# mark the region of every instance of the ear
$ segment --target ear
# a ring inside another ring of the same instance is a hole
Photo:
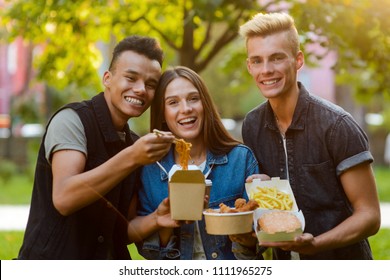
[[[302,51],[299,51],[296,57],[296,66],[297,70],[299,70],[303,67],[304,63],[304,56]]]
[[[251,66],[250,65],[249,58],[247,58],[246,61],[247,68],[248,72],[252,75]]]
[[[105,71],[105,72],[103,76],[103,85],[106,87],[110,85],[111,79],[112,76],[110,71]]]

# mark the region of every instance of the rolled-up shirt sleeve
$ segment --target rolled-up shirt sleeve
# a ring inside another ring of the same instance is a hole
[[[87,156],[87,143],[83,125],[77,113],[72,109],[68,108],[62,110],[55,115],[48,126],[44,142],[45,148],[45,155],[48,162],[51,163],[52,155],[56,151],[69,149],[79,151],[83,153]]]
[[[351,117],[351,116],[347,114],[339,118],[333,128],[329,138],[330,144],[327,146],[331,147],[331,153],[337,165],[336,170],[338,176],[339,176],[348,169],[363,163],[371,164],[374,159],[369,149],[369,144],[367,135]]]

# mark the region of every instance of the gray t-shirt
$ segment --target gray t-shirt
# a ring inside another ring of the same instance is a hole
[[[75,150],[79,151],[83,153],[87,156],[87,143],[83,125],[77,113],[73,109],[67,108],[57,113],[53,118],[47,130],[46,137],[44,142],[46,154],[46,158],[51,165],[52,154],[57,151],[62,150]]]

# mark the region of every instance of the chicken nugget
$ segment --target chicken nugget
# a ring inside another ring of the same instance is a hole
[[[259,207],[259,205],[257,201],[253,200],[249,200],[249,201],[237,209],[240,212],[252,211]]]
[[[219,205],[220,209],[220,213],[234,213],[239,212],[235,209],[233,209],[223,203],[220,203]]]
[[[236,199],[236,200],[234,205],[236,209],[238,209],[242,207],[246,204],[246,200],[243,198],[240,198]]]

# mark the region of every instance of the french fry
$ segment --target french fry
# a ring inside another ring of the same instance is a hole
[[[251,200],[252,199],[259,203],[259,208],[273,209],[286,210],[292,210],[293,202],[290,196],[290,194],[280,191],[275,187],[256,187],[256,191],[252,191],[249,196]]]

